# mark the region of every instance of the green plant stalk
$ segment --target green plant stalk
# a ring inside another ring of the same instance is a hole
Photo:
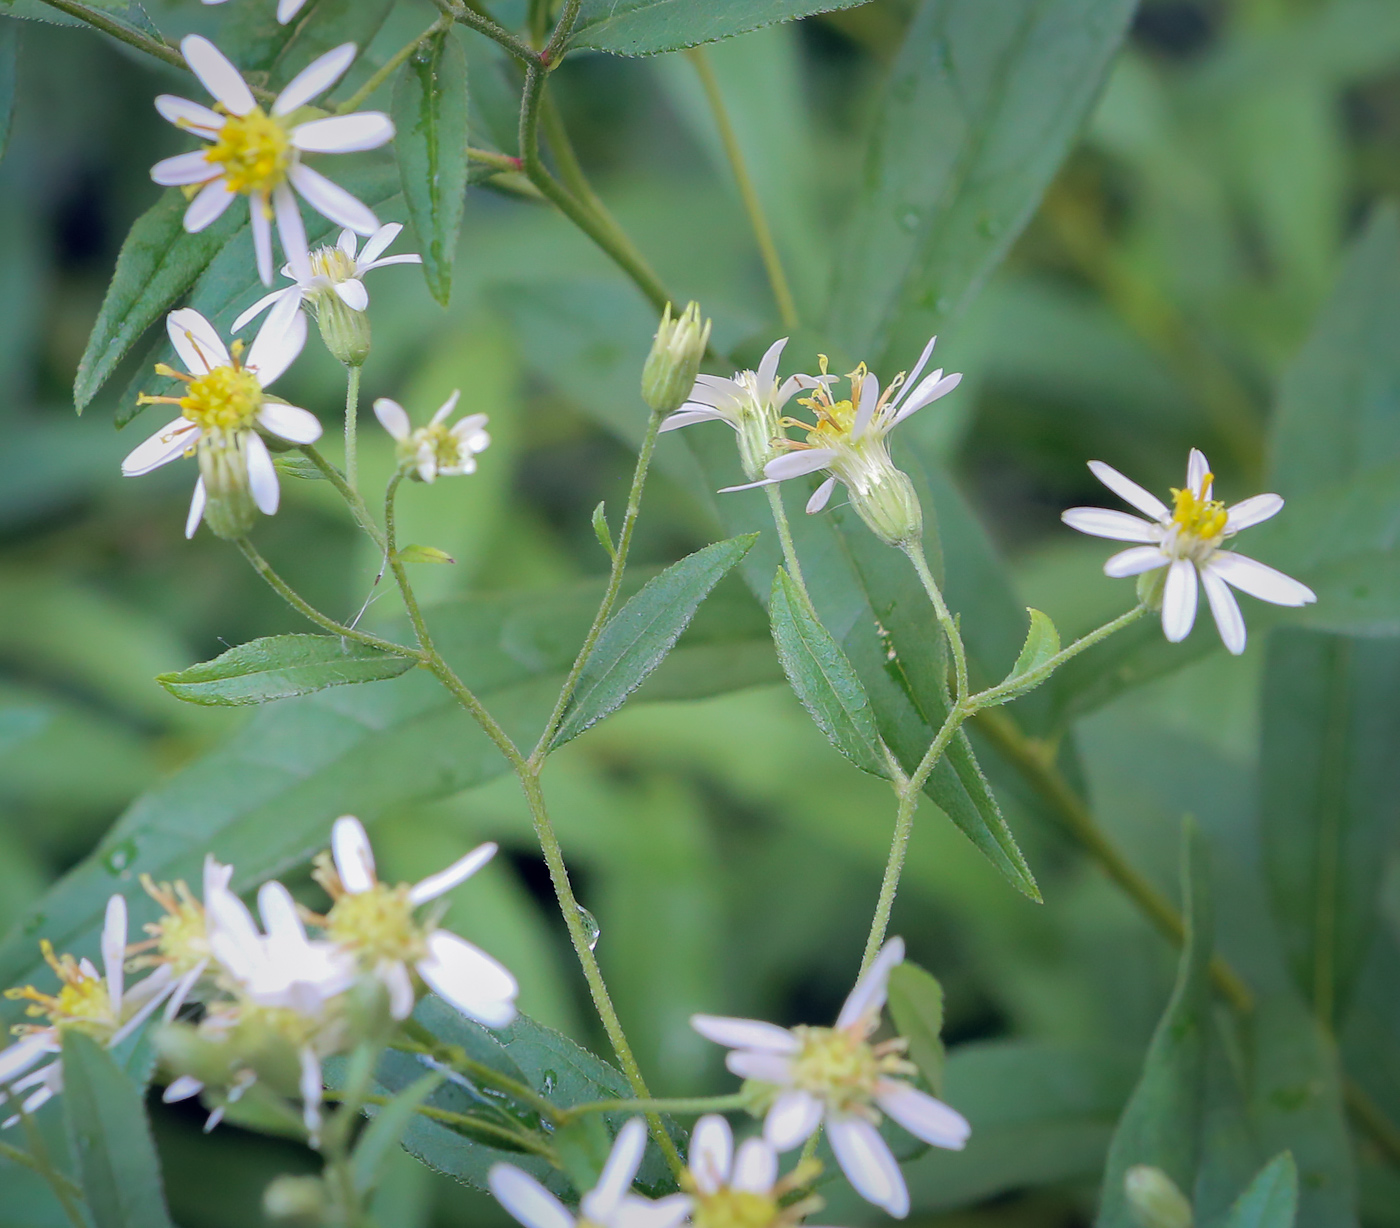
[[[385,544],[384,533],[371,517],[368,508],[359,492],[351,488],[346,479],[314,446],[315,445],[299,445],[300,450],[316,467],[321,474],[333,486],[346,502],[357,524],[375,543],[383,551]]]
[[[949,610],[928,564],[921,541],[913,540],[900,546],[913,565],[934,608],[936,616],[943,629],[953,656],[956,690],[955,701],[960,704],[969,697],[968,669],[965,650],[956,621]]]
[[[445,13],[414,39],[399,49],[353,94],[335,107],[335,114],[342,115],[355,111],[404,63],[415,54],[422,43],[436,34],[451,27],[454,18],[449,14]]]
[[[358,495],[357,421],[361,370],[360,366],[349,366],[347,370],[347,387],[345,407],[344,434],[345,464],[345,481],[350,490]]]
[[[698,46],[685,51],[696,71],[720,135],[721,141],[762,259],[782,324],[789,331],[796,329],[800,323],[796,303],[787,280],[773,235],[748,169],[713,70],[703,47]]]
[[[433,0],[434,4],[447,17],[481,33],[495,41],[520,62],[528,65],[539,63],[539,53],[517,38],[487,15],[470,5],[454,3],[450,0]]]
[[[52,8],[71,16],[116,39],[176,67],[187,68],[187,63],[179,51],[157,40],[128,29],[98,11],[73,0],[43,0]]]
[[[55,1167],[41,1133],[30,1115],[21,1104],[18,1111],[30,1150],[25,1161],[26,1165],[43,1177],[51,1189],[74,1228],[87,1228],[88,1220],[82,1209],[82,1197],[78,1187]]]
[[[754,1096],[747,1091],[720,1096],[681,1098],[637,1099],[616,1099],[577,1104],[559,1112],[561,1121],[570,1122],[586,1114],[604,1112],[638,1112],[690,1114],[722,1113],[746,1109],[754,1103]]]

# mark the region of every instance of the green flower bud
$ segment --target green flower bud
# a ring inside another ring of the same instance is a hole
[[[1138,1165],[1129,1168],[1124,1177],[1125,1192],[1132,1217],[1141,1228],[1192,1228],[1194,1220],[1192,1206],[1169,1176],[1159,1168],[1146,1165]]]
[[[159,1028],[153,1035],[153,1044],[162,1069],[174,1076],[190,1076],[211,1087],[224,1087],[232,1080],[236,1063],[236,1055],[226,1041],[214,1040],[203,1034],[194,1025],[183,1023],[172,1023]]]
[[[216,536],[228,540],[245,537],[254,523],[256,507],[249,485],[247,451],[249,431],[211,431],[201,439],[197,453],[206,499],[203,519]]]
[[[329,1201],[324,1184],[319,1177],[283,1175],[273,1180],[264,1190],[263,1209],[268,1219],[308,1228],[322,1224]]]
[[[323,342],[331,354],[345,366],[353,368],[363,366],[369,354],[371,345],[370,323],[366,312],[355,310],[347,305],[333,289],[316,290],[308,300],[314,311]]]
[[[867,526],[886,544],[900,546],[919,540],[923,526],[921,506],[911,481],[905,473],[887,462],[878,467],[878,480],[859,486],[848,486],[852,504]]]
[[[656,333],[652,349],[644,367],[641,384],[643,400],[657,413],[670,413],[684,403],[692,390],[710,335],[711,321],[705,320],[702,325],[698,303],[691,301],[679,319],[673,321],[668,302]]]

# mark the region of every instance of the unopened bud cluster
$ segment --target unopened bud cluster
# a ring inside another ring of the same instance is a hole
[[[669,302],[666,306],[642,375],[642,397],[655,413],[671,413],[680,407],[690,394],[709,342],[711,323],[708,319],[702,322],[698,304],[692,300],[678,319],[673,320]]]

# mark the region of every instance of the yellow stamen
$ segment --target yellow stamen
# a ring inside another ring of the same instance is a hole
[[[1209,499],[1213,483],[1213,475],[1207,473],[1201,483],[1199,493],[1195,490],[1171,488],[1175,505],[1172,519],[1182,532],[1203,540],[1211,540],[1219,537],[1224,531],[1229,515],[1222,501]]]
[[[206,374],[191,380],[184,396],[177,399],[185,417],[206,431],[232,431],[251,429],[263,404],[262,388],[256,377],[246,369],[236,365],[216,366]]]
[[[428,956],[427,934],[417,920],[409,896],[411,887],[405,883],[395,887],[377,883],[366,891],[340,895],[326,917],[326,931],[331,940],[356,951],[367,964],[373,965],[383,961],[414,963]]]
[[[283,182],[294,154],[288,131],[278,119],[268,115],[256,106],[244,116],[228,116],[220,130],[217,141],[204,152],[205,160],[222,167],[224,182],[229,190],[237,193],[264,195]]]
[[[33,986],[7,989],[4,995],[11,1000],[29,1000],[26,1015],[32,1018],[47,1018],[50,1026],[77,1029],[96,1036],[103,1035],[115,1026],[108,987],[104,977],[87,971],[70,955],[56,956],[51,943],[46,939],[40,942],[41,954],[61,982],[58,994],[45,994]],[[32,1025],[18,1025],[13,1030],[18,1034],[39,1030]]]

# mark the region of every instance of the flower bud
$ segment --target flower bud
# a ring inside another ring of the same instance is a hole
[[[210,431],[200,442],[197,455],[206,497],[203,519],[216,536],[229,540],[245,537],[254,523],[256,508],[249,486],[247,456],[247,431]]]
[[[178,1076],[190,1076],[209,1086],[225,1087],[232,1079],[237,1056],[226,1041],[216,1041],[201,1033],[195,1026],[185,1023],[172,1023],[159,1028],[153,1035],[153,1044],[161,1066],[166,1072]]]
[[[921,506],[911,481],[906,474],[888,462],[878,468],[877,480],[857,486],[848,486],[852,504],[867,526],[886,544],[900,546],[916,541],[921,537],[923,524]]]
[[[1141,1228],[1193,1228],[1193,1213],[1191,1205],[1169,1176],[1159,1168],[1146,1165],[1138,1165],[1129,1168],[1124,1177],[1125,1192],[1132,1217]]]
[[[692,390],[710,335],[711,321],[705,320],[702,326],[699,305],[692,300],[678,320],[671,319],[671,304],[667,304],[654,339],[653,347],[644,367],[641,384],[643,400],[657,413],[670,413],[684,403]]]
[[[346,367],[354,368],[362,366],[369,355],[371,344],[370,323],[366,312],[355,310],[347,305],[332,288],[315,291],[311,296],[311,302],[323,341],[330,353]]]
[[[308,1228],[322,1224],[328,1201],[324,1184],[319,1177],[283,1175],[275,1179],[264,1189],[263,1210],[268,1219]]]

